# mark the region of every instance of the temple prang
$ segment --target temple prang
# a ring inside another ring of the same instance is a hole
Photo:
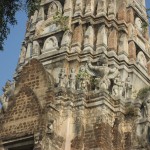
[[[40,8],[30,17],[27,23],[26,31],[14,77],[14,81],[7,81],[0,99],[2,106],[0,113],[0,150],[150,150],[150,55],[149,28],[142,25],[148,24],[148,20],[145,5],[145,0],[47,0],[41,0]]]

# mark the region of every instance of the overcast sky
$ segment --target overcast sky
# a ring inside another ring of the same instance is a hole
[[[25,12],[18,12],[17,15],[18,24],[16,26],[12,27],[11,26],[11,31],[10,35],[9,35],[7,40],[5,42],[4,52],[0,52],[0,96],[2,93],[2,88],[5,84],[8,79],[11,80],[12,80],[13,76],[15,72],[15,69],[17,64],[20,51],[22,42],[24,39],[26,24],[27,18]],[[147,8],[150,8],[150,0],[147,0]]]

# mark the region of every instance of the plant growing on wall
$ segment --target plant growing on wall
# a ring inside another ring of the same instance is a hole
[[[64,31],[68,30],[68,19],[70,19],[66,16],[63,16],[63,14],[59,12],[58,11],[54,17],[53,15],[54,23],[55,21],[56,25],[60,25],[61,27]]]

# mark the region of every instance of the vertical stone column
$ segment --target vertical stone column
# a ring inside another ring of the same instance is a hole
[[[72,45],[71,51],[74,52],[80,52],[81,51],[81,47],[83,39],[83,30],[82,25],[77,25],[74,30],[73,32]]]
[[[134,41],[131,41],[129,44],[129,59],[132,60],[136,61],[136,47]]]
[[[111,30],[108,37],[108,50],[111,51],[115,51],[117,54],[117,43],[118,45],[117,40],[118,40],[117,36],[117,32],[115,28],[111,29]]]
[[[127,23],[135,24],[134,23],[134,13],[133,8],[129,8],[127,12]]]
[[[108,49],[107,48],[108,43],[108,39],[105,25],[103,25],[99,28],[97,36],[96,48],[97,53],[98,52],[103,49],[104,50]]]
[[[118,20],[121,21],[125,21],[126,23],[127,19],[127,15],[126,4],[123,0],[119,8],[118,13]]]

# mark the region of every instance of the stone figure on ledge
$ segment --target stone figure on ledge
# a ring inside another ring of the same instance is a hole
[[[88,68],[86,68],[88,73],[92,76],[95,76],[95,78],[98,84],[96,85],[96,89],[99,90],[99,89],[108,90],[111,84],[110,79],[111,79],[115,78],[118,74],[119,73],[117,68],[110,68],[108,65],[107,61],[108,61],[105,55],[103,53],[100,57],[98,63],[97,61],[97,66],[92,65],[91,62],[88,62],[86,66]]]
[[[69,88],[74,89],[76,88],[76,76],[75,69],[73,67],[70,72],[69,79]]]
[[[59,87],[67,87],[68,81],[67,76],[65,70],[65,68],[61,68],[60,70],[59,77]]]
[[[88,89],[88,86],[90,83],[89,84],[90,80],[90,76],[87,72],[85,66],[82,65],[79,70],[79,73],[77,75],[77,89],[81,90],[88,91],[89,87]]]
[[[114,79],[114,84],[112,90],[112,95],[116,97],[122,97],[123,95],[123,88],[124,90],[123,82],[122,82],[120,74]]]
[[[3,88],[3,92],[5,92],[3,94],[0,98],[0,103],[1,101],[3,111],[6,112],[6,111],[8,107],[8,101],[9,99],[13,94],[15,86],[14,82],[13,84],[10,80],[8,80]]]

